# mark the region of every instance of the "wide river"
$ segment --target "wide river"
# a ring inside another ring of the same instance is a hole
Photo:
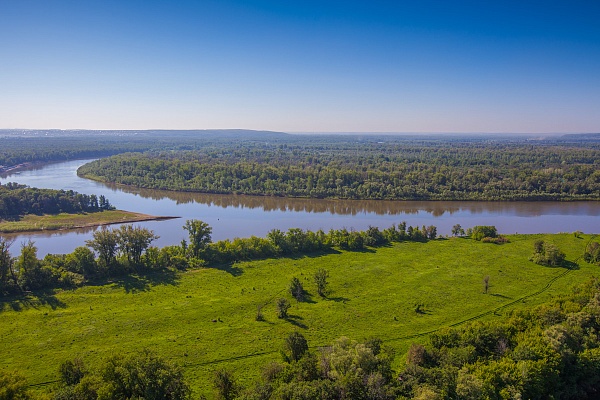
[[[152,244],[159,246],[178,244],[188,236],[182,228],[187,219],[199,219],[208,223],[213,229],[213,240],[218,240],[255,235],[263,237],[274,228],[285,230],[293,227],[311,230],[341,228],[364,230],[370,225],[385,228],[403,221],[412,226],[436,225],[440,235],[449,235],[454,224],[461,224],[464,229],[477,225],[495,225],[501,233],[549,233],[581,231],[588,233],[598,233],[600,222],[600,202],[448,202],[416,201],[375,201],[295,199],[230,195],[211,195],[140,189],[104,184],[77,177],[76,168],[92,160],[78,160],[51,164],[14,173],[0,177],[1,183],[16,182],[33,187],[72,190],[87,194],[105,195],[116,208],[154,215],[181,217],[177,219],[145,222],[135,224],[152,230],[161,237]],[[94,229],[76,230],[17,235],[15,245],[30,240],[35,242],[40,257],[50,253],[68,253],[91,238]],[[19,250],[14,247],[13,254]]]

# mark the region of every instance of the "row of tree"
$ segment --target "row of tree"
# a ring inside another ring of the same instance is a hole
[[[83,194],[70,190],[58,190],[31,188],[27,186],[14,183],[8,183],[4,185],[0,184],[0,219],[5,218],[14,218],[28,214],[50,214],[67,213],[96,212],[115,209],[103,195],[98,196],[94,194],[89,195]]]
[[[167,246],[160,249],[151,245],[157,237],[151,230],[126,224],[117,229],[101,229],[94,232],[92,239],[69,254],[48,254],[41,261],[37,257],[37,250],[33,242],[23,243],[19,257],[12,257],[9,250],[12,242],[0,237],[0,294],[10,294],[43,288],[75,286],[94,279],[104,279],[132,273],[137,274],[168,269],[178,270],[231,262],[327,251],[335,247],[355,251],[399,241],[424,241],[437,238],[436,226],[417,228],[402,223],[383,230],[371,226],[367,231],[357,231],[345,229],[315,232],[292,228],[285,232],[276,229],[269,232],[266,238],[252,237],[212,242],[210,226],[201,220],[188,220],[183,228],[189,233],[189,242],[184,240],[181,245]]]

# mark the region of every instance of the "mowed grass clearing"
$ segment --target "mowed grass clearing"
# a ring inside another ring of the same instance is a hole
[[[362,252],[345,252],[238,263],[228,267],[200,269],[179,274],[163,274],[144,277],[128,277],[111,283],[22,299],[9,299],[0,304],[1,369],[20,369],[33,384],[57,380],[59,363],[78,356],[91,365],[112,354],[136,352],[148,348],[182,366],[196,394],[204,393],[210,396],[213,371],[221,367],[230,368],[243,383],[249,384],[266,362],[280,359],[279,352],[286,336],[296,329],[304,335],[312,348],[326,345],[342,335],[359,340],[369,337],[377,337],[398,350],[396,365],[403,363],[402,356],[411,342],[426,342],[426,337],[409,337],[485,314],[482,318],[493,319],[516,307],[526,307],[546,301],[551,296],[569,291],[573,286],[596,275],[600,268],[583,262],[582,256],[590,235],[575,238],[572,234],[554,235],[511,235],[509,244],[494,245],[461,238],[441,239],[423,243],[402,243]],[[529,261],[535,239],[550,240],[566,253],[574,269],[542,267]],[[329,270],[329,295],[324,299],[317,295],[312,275],[319,267]],[[304,302],[296,302],[286,291],[293,276],[300,278],[310,297]],[[285,297],[291,300],[290,319],[284,320],[276,318],[275,299]],[[265,321],[255,321],[258,305],[262,305]],[[484,294],[483,279],[489,275],[489,294]],[[423,312],[414,311],[419,303]]]

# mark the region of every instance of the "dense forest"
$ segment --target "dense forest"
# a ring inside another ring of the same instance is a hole
[[[210,193],[227,193],[257,195],[322,198],[408,200],[569,200],[600,199],[600,147],[594,142],[537,142],[522,140],[444,139],[430,140],[394,137],[377,141],[373,137],[362,140],[345,138],[318,138],[312,141],[281,143],[233,143],[226,146],[208,146],[201,149],[180,151],[157,151],[121,154],[83,165],[78,172],[82,176],[102,181],[149,188]]]
[[[32,188],[14,183],[9,183],[5,185],[0,184],[0,219],[14,219],[27,214],[50,214],[67,213],[96,212],[114,209],[105,196],[101,195],[100,196],[83,194],[70,190],[66,191],[62,190],[42,189]]]
[[[133,131],[123,130],[108,131],[63,130],[0,130],[0,173],[16,165],[27,163],[57,161],[86,158],[101,157],[132,151],[145,151],[155,149],[188,150],[230,142],[234,139],[238,141],[263,141],[267,138],[278,138],[286,136],[282,133],[255,131],[237,130],[168,131],[154,130]]]

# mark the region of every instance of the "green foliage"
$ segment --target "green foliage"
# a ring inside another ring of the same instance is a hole
[[[158,238],[152,231],[146,228],[138,227],[134,227],[131,225],[122,225],[116,232],[119,251],[126,256],[128,263],[134,267],[141,266],[141,259],[143,252],[145,252],[153,241]]]
[[[506,399],[521,398],[540,399],[551,398],[572,399],[593,398],[600,387],[600,380],[597,376],[600,342],[596,331],[600,328],[599,307],[600,284],[597,279],[579,287],[573,294],[555,299],[548,303],[535,308],[514,312],[498,321],[484,323],[480,322],[471,323],[459,328],[441,330],[431,335],[429,345],[413,344],[407,354],[407,366],[399,373],[403,380],[398,389],[405,396],[419,396],[424,387],[443,398],[488,399]],[[553,318],[547,318],[550,311]]]
[[[468,229],[466,234],[475,240],[480,241],[486,238],[496,238],[498,235],[497,230],[495,226],[475,226]]]
[[[324,269],[320,269],[315,272],[314,276],[314,280],[317,287],[317,291],[318,293],[321,297],[325,297],[326,295],[327,286],[328,284],[327,279],[329,276],[329,272]]]
[[[481,316],[481,321],[503,326],[503,315],[514,309],[523,310],[566,292],[568,288],[596,273],[598,268],[581,261],[578,269],[541,268],[528,261],[536,238],[555,243],[574,261],[583,253],[590,236],[577,240],[571,233],[558,235],[510,235],[511,242],[504,246],[483,246],[473,240],[452,238],[427,242],[401,241],[366,252],[339,251],[289,258],[274,258],[185,272],[168,271],[98,280],[91,285],[63,291],[34,293],[1,299],[0,335],[3,339],[4,368],[21,370],[32,384],[57,380],[60,361],[70,357],[65,351],[81,355],[92,372],[115,352],[130,354],[149,348],[183,366],[196,395],[209,394],[213,368],[224,367],[235,372],[240,381],[247,383],[261,374],[259,366],[277,358],[283,339],[296,327],[308,341],[317,358],[321,355],[316,349],[343,335],[359,338],[376,334],[400,353],[392,365],[402,374],[401,359],[413,340],[426,345],[427,337],[404,339],[445,326],[459,324],[466,319]],[[461,346],[458,336],[438,331],[440,347],[454,347],[443,357],[447,368],[427,371],[433,380],[452,382],[454,367],[476,362],[478,351],[497,357],[514,351],[513,334],[474,334]],[[328,299],[313,296],[313,301],[294,304],[293,315],[286,319],[276,319],[276,299],[282,296],[294,275],[312,284],[313,274],[320,268],[330,270]],[[538,312],[545,329],[573,318],[582,331],[571,331],[565,336],[553,332],[556,343],[568,342],[593,328],[593,319],[579,314],[576,304],[586,304],[589,300],[586,290],[579,290],[579,297],[562,302],[569,315],[554,306]],[[309,393],[315,388],[323,393],[338,383],[320,380],[297,384]],[[490,275],[495,296],[482,296],[482,276]],[[253,320],[257,304],[262,304],[269,323],[258,323]],[[310,375],[311,368],[302,367],[291,374],[287,393],[293,393],[294,379],[300,373]],[[89,391],[100,388],[93,372],[82,379]],[[179,245],[159,250],[175,257],[182,250]],[[512,319],[509,324],[521,330],[527,319]],[[415,314],[412,304],[426,304],[425,314]],[[450,393],[451,384],[443,384],[436,392]],[[438,348],[427,347],[433,352],[426,360],[433,361]],[[284,384],[274,383],[279,394]],[[411,375],[403,375],[403,382],[409,381]]]
[[[135,399],[139,398],[160,400],[165,399],[179,400],[189,398],[190,394],[190,388],[184,380],[182,370],[149,351],[145,350],[142,353],[128,356],[118,355],[109,358],[100,370],[103,385],[100,391],[101,397],[115,399]]]
[[[559,266],[563,264],[565,260],[566,255],[555,245],[553,243],[541,241],[536,241],[534,244],[534,253],[529,259],[537,264],[548,266]]]
[[[600,152],[596,143],[539,142],[533,145],[530,141],[486,142],[480,138],[456,138],[425,141],[399,137],[374,137],[357,142],[353,137],[311,137],[310,141],[301,136],[284,138],[267,146],[263,143],[237,142],[225,144],[219,147],[208,146],[188,151],[160,151],[124,154],[98,160],[80,168],[79,174],[99,180],[151,188],[200,192],[322,198],[413,200],[541,200],[598,199],[600,195],[600,175],[596,165]]]
[[[584,255],[584,260],[589,263],[600,264],[600,243],[596,242],[590,242],[588,246],[586,248]]]
[[[72,361],[68,360],[62,363],[59,368],[62,384],[69,386],[77,385],[86,374],[85,368],[83,362],[81,358],[76,358]]]
[[[299,302],[304,300],[305,296],[305,292],[302,284],[298,278],[297,277],[293,277],[291,281],[288,289],[290,294]]]
[[[34,214],[38,215],[47,214],[93,212],[97,212],[115,209],[102,195],[103,202],[99,203],[96,195],[90,195],[82,194],[72,191],[30,188],[24,185],[20,185],[15,183],[9,183],[5,185],[0,184],[0,219],[7,218],[16,218],[28,214]]]
[[[456,224],[452,227],[452,231],[451,232],[453,236],[463,236],[465,235],[465,231],[460,224]]]
[[[235,381],[233,374],[229,370],[225,369],[219,369],[215,371],[213,379],[213,385],[217,392],[217,398],[223,400],[231,400],[235,398],[239,390],[239,388]]]
[[[189,247],[194,257],[200,257],[206,248],[211,242],[211,238],[212,228],[206,223],[202,221],[198,220],[187,220],[183,228],[187,231],[189,235],[190,243]]]
[[[27,400],[31,398],[28,391],[28,385],[26,379],[20,373],[12,371],[6,371],[0,368],[0,400]]]
[[[87,246],[94,250],[98,253],[101,268],[108,270],[115,264],[118,247],[118,233],[115,231],[107,229],[103,227],[103,228],[94,232],[91,240],[86,241]]]
[[[288,316],[288,310],[290,309],[291,305],[289,301],[287,299],[283,298],[279,298],[276,303],[277,313],[278,318],[283,319],[287,318]]]
[[[305,337],[301,333],[294,331],[288,335],[288,336],[285,340],[284,348],[290,360],[294,361],[298,361],[308,350],[308,343]]]

